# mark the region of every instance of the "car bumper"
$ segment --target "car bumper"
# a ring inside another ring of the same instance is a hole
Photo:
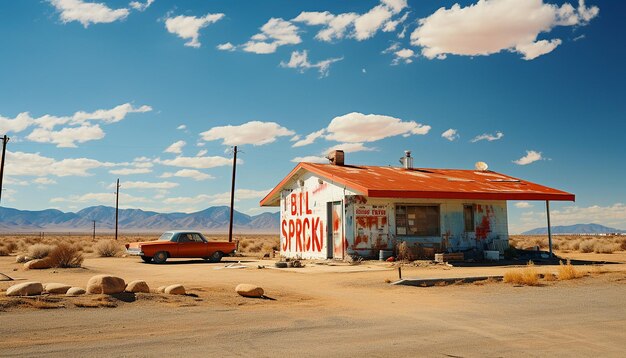
[[[125,250],[128,255],[137,256],[144,256],[143,250],[130,248]]]

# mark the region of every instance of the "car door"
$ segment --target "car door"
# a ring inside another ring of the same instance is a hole
[[[200,239],[196,233],[180,233],[178,239],[178,257],[189,258],[205,257],[207,250],[206,243]]]

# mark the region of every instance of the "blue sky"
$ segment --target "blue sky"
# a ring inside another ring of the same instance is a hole
[[[416,167],[472,168],[477,161],[486,161],[493,170],[576,193],[577,203],[553,203],[553,225],[593,222],[626,229],[626,178],[624,139],[626,108],[624,25],[626,5],[618,1],[491,0],[487,1],[362,1],[138,1],[25,0],[0,2],[0,132],[10,136],[2,206],[36,210],[53,207],[72,212],[95,204],[114,205],[113,184],[119,176],[122,186],[121,206],[161,211],[193,211],[227,203],[230,186],[230,145],[240,145],[237,209],[254,215],[267,209],[257,207],[259,199],[291,170],[298,159],[319,160],[330,147],[341,146],[351,164],[396,165],[406,148],[413,151]],[[509,203],[510,232],[545,225],[543,202]]]

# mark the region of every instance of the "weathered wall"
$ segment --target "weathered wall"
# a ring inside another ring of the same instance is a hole
[[[281,194],[281,219],[280,242],[281,255],[292,258],[323,259],[329,257],[329,253],[333,251],[332,235],[333,227],[329,227],[327,207],[327,203],[341,202],[341,208],[338,212],[340,221],[337,222],[335,226],[341,222],[345,222],[345,212],[343,204],[345,195],[353,195],[354,193],[339,184],[316,177],[308,172],[300,177],[294,179]],[[346,241],[344,235],[348,233],[340,229],[338,232],[342,243]]]
[[[340,184],[318,178],[309,172],[293,180],[281,194],[281,229],[280,234],[281,254],[285,257],[315,259],[324,259],[330,257],[340,258],[346,254],[356,254],[375,257],[381,249],[392,250],[397,241],[407,241],[410,245],[439,246],[448,251],[456,251],[476,248],[480,250],[484,249],[495,239],[508,240],[507,206],[505,201],[479,201],[423,199],[390,199],[368,198],[346,189]],[[395,221],[395,205],[436,204],[440,206],[440,221],[441,235],[433,237],[414,237],[397,235]],[[463,208],[464,204],[475,204],[474,218],[475,228],[474,232],[464,232]],[[332,202],[340,202],[341,206],[334,223],[329,221],[327,205]]]

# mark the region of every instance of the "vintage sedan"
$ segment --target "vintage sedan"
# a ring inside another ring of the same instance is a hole
[[[125,245],[127,253],[130,255],[140,256],[144,262],[153,262],[159,264],[164,263],[169,258],[200,258],[212,262],[219,262],[223,256],[234,254],[237,249],[238,242],[209,242],[200,232],[192,231],[167,231],[162,234],[158,240],[154,241],[130,243]]]

